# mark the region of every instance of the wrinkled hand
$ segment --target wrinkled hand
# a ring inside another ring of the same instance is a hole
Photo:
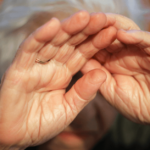
[[[95,56],[96,60],[92,59],[88,62],[82,70],[85,73],[93,69],[100,69],[106,73],[107,77],[105,81],[100,87],[100,91],[107,100],[120,111],[120,112],[133,121],[140,123],[146,123],[150,124],[150,108],[149,110],[150,102],[150,32],[141,31],[137,25],[134,22],[127,18],[119,15],[111,14],[106,14],[108,22],[112,22],[117,30],[117,37],[115,41],[111,45],[104,49],[98,52]]]
[[[115,40],[116,30],[114,27],[109,27],[101,31],[100,30],[106,26],[107,22],[106,16],[103,14],[93,14],[90,16],[85,10],[78,13],[60,23],[57,19],[53,19],[30,35],[23,43],[20,47],[12,64],[7,71],[3,78],[0,93],[0,144],[16,148],[16,147],[20,147],[24,148],[30,145],[37,145],[46,141],[53,137],[64,129],[76,116],[80,111],[89,101],[93,99],[97,91],[106,78],[106,74],[102,71],[98,69],[88,73],[78,80],[72,88],[66,93],[65,90],[71,80],[73,75],[80,70],[82,66],[86,63],[88,59],[94,55],[100,49],[107,47]],[[48,62],[43,64],[34,62],[37,58],[44,62],[50,59]],[[98,42],[100,38],[103,42]],[[81,44],[83,41],[87,41],[85,43]],[[100,73],[102,77],[98,77]]]

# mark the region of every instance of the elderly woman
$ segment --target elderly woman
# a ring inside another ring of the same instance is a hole
[[[135,114],[129,111],[121,104],[117,103],[115,104],[111,101],[113,92],[109,93],[100,88],[104,81],[106,86],[111,85],[110,80],[106,82],[106,74],[108,79],[111,79],[106,70],[101,70],[101,66],[93,60],[89,60],[96,52],[101,51],[95,55],[95,59],[102,64],[105,64],[109,53],[113,53],[112,50],[119,50],[118,45],[121,46],[117,41],[112,44],[116,37],[116,28],[131,29],[135,29],[139,30],[139,27],[130,20],[121,16],[115,15],[106,15],[99,13],[90,15],[86,12],[82,11],[65,20],[60,23],[57,19],[53,19],[30,35],[24,43],[20,47],[14,60],[3,79],[1,91],[1,132],[1,141],[2,145],[6,145],[14,148],[31,146],[40,144],[46,141],[49,141],[38,148],[41,149],[58,149],[56,150],[71,149],[78,150],[91,149],[99,139],[101,139],[113,122],[116,112],[113,107],[109,105],[99,93],[93,98],[97,90],[100,89],[100,91],[110,103],[131,119],[138,121],[134,116]],[[39,2],[39,7],[33,10],[33,16],[26,14],[24,18],[16,25],[12,19],[12,28],[7,29],[4,25],[1,38],[12,42],[12,45],[3,43],[4,47],[9,46],[7,50],[14,54],[15,47],[29,34],[39,26],[48,20],[54,15],[61,19],[78,10],[73,8],[73,2],[63,1],[56,1],[55,6],[52,2],[50,6],[54,6],[59,10],[53,8],[50,12],[45,9],[40,8],[42,2]],[[68,12],[61,11],[61,6],[71,6]],[[76,73],[67,91],[66,95],[64,89],[67,87],[72,77]],[[128,41],[120,38],[121,42],[129,45]],[[64,131],[50,141],[47,140],[55,136],[64,129]],[[2,51],[2,54],[6,53],[5,58],[10,57],[6,51]],[[112,68],[107,67],[108,71],[115,72]],[[77,73],[80,69],[85,76],[82,77],[81,73]],[[15,103],[10,103],[10,94],[12,99]],[[67,128],[66,126],[75,118],[75,119]],[[91,47],[90,42],[94,43],[94,47]],[[80,111],[86,104],[87,106],[80,112]],[[93,101],[88,104],[86,103],[93,99]],[[125,24],[120,26],[120,22]],[[7,13],[6,9],[2,10]],[[111,25],[115,27],[108,27]],[[86,61],[87,63],[83,68]],[[115,25],[115,19],[117,20]],[[118,100],[116,96],[115,100]],[[17,140],[19,143],[15,143]],[[112,63],[111,65],[116,66]],[[134,42],[129,44],[134,44]]]

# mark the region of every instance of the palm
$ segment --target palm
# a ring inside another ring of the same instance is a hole
[[[88,59],[94,55],[99,49],[94,46],[92,41],[96,40],[100,37],[106,39],[99,31],[105,26],[106,18],[104,14],[95,14],[90,17],[87,12],[80,12],[60,24],[59,24],[58,20],[52,20],[29,36],[20,47],[14,60],[3,79],[1,88],[0,99],[1,99],[0,110],[1,115],[0,122],[0,132],[1,136],[0,141],[6,145],[13,145],[17,142],[17,146],[21,146],[36,145],[50,139],[65,128],[76,116],[85,105],[91,100],[92,100],[100,85],[105,79],[105,75],[104,73],[101,79],[95,80],[93,77],[102,72],[98,70],[96,70],[84,76],[66,93],[65,90],[71,80],[72,76],[86,63]],[[116,31],[113,27],[104,30],[108,34],[107,42],[96,44],[100,49],[108,46],[114,39]],[[51,59],[50,61],[44,64],[37,63],[34,61],[38,58],[43,61]],[[93,37],[89,36],[98,33],[98,34]],[[93,85],[94,80],[97,82]],[[82,41],[86,40],[85,43]],[[83,44],[79,44],[83,42]]]
[[[149,122],[149,114],[148,107],[150,102],[148,101],[149,97],[150,96],[144,93],[150,92],[148,86],[146,85],[150,84],[149,67],[150,63],[148,59],[150,58],[145,52],[146,51],[142,50],[136,46],[129,45],[125,45],[125,47],[120,51],[111,55],[109,58],[109,60],[105,62],[104,66],[109,73],[111,73],[113,77],[111,82],[108,82],[109,86],[106,84],[105,86],[106,90],[101,89],[101,92],[112,101],[113,105],[114,105],[126,116],[132,120],[136,121],[137,122]],[[113,86],[113,90],[111,89]]]
[[[66,98],[64,97],[65,91],[66,86],[68,85],[70,81],[72,76],[70,72],[68,71],[66,67],[61,67],[56,65],[53,69],[54,64],[53,64],[52,60],[50,63],[44,65],[36,63],[34,67],[30,71],[30,73],[26,72],[22,78],[22,74],[18,74],[24,83],[22,83],[22,87],[21,102],[23,107],[22,108],[19,113],[18,111],[19,116],[15,116],[17,121],[20,117],[20,114],[24,114],[21,119],[20,125],[19,127],[19,123],[16,129],[16,130],[21,129],[21,130],[18,136],[23,137],[25,141],[28,141],[28,144],[39,144],[39,141],[44,141],[52,137],[65,128],[72,120],[77,113],[78,112],[74,112],[67,102]],[[46,134],[49,133],[49,135]],[[71,116],[72,113],[72,118]]]

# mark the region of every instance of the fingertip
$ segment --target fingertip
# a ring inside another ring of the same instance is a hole
[[[106,15],[104,13],[100,12],[99,12],[95,14],[95,18],[100,21],[103,21],[103,25],[105,25],[107,20]]]
[[[52,32],[53,28],[55,32],[59,32],[57,31],[59,30],[61,25],[59,20],[56,18],[55,17],[51,18],[51,20],[49,22],[48,26],[51,32]]]
[[[116,40],[117,34],[117,29],[115,27],[111,26],[110,25],[108,32],[109,37],[110,35],[110,43],[114,42],[115,38]],[[109,45],[108,44],[108,46],[109,46]]]
[[[90,19],[90,15],[89,14],[86,10],[81,10],[83,11],[79,11],[77,14],[77,18],[76,18],[79,24],[80,22],[82,26],[86,26],[88,23]]]
[[[106,15],[103,13],[93,13],[91,14],[90,15],[90,20],[88,25],[84,32],[86,33],[84,34],[92,35],[90,34],[95,34],[96,33],[102,29],[106,23]]]
[[[44,26],[54,27],[55,26],[60,26],[60,22],[57,18],[53,17],[48,21],[48,22],[41,27],[42,28]]]
[[[117,29],[115,27],[111,26],[110,26],[108,31],[108,35],[109,35],[113,38],[111,38],[113,42],[116,38],[117,33]]]
[[[73,86],[65,95],[66,99],[70,105],[71,107],[73,106],[77,106],[74,108],[80,111],[88,102],[89,102],[95,97],[97,92],[99,89],[101,85],[106,79],[106,74],[101,70],[96,69],[98,70],[93,70],[89,72],[83,76],[78,80],[77,81]],[[72,102],[71,100],[73,100],[73,104]]]
[[[98,62],[94,59],[90,59],[81,69],[81,71],[84,75],[85,74],[90,71],[96,69],[100,69],[101,67],[100,63]]]
[[[88,11],[84,10],[82,10],[78,12],[74,15],[79,14],[80,19],[85,19],[83,18],[88,19],[90,18]]]
[[[103,70],[97,69],[90,71],[89,74],[89,80],[91,83],[92,84],[100,84],[101,85],[106,79],[106,74]]]
[[[45,42],[51,40],[56,34],[59,30],[60,26],[60,21],[56,18],[52,18],[52,19],[42,26],[35,31],[34,34],[35,39],[40,42]]]
[[[126,34],[126,30],[122,29],[120,29],[117,31],[117,36],[118,38],[123,36],[122,35],[122,34]]]
[[[142,39],[141,40],[142,34],[138,34],[142,32],[138,30],[131,30],[125,31],[127,30],[120,29],[119,31],[118,29],[117,35],[117,39],[126,44],[135,44],[141,41]]]
[[[53,17],[54,18],[51,18],[50,22],[51,20],[51,26],[58,26],[59,27],[60,26],[60,22],[57,18]]]
[[[116,21],[116,19],[114,15],[115,14],[109,13],[105,13],[106,18],[107,18],[106,22],[105,27],[107,27],[111,25],[114,25]]]
[[[69,34],[73,35],[79,32],[84,29],[87,25],[90,19],[90,16],[88,12],[84,10],[80,11],[68,18],[62,22],[62,29]]]
[[[77,94],[78,92],[78,96],[79,94],[81,98],[82,96],[82,99],[87,100],[92,100],[96,93],[99,89],[102,83],[104,83],[105,79],[106,81],[106,76],[105,72],[99,69],[94,69],[96,70],[93,70],[85,74],[83,77],[78,80],[74,86],[74,88],[76,92]]]
[[[111,26],[109,27],[105,29],[104,29],[97,34],[93,40],[93,44],[96,48],[101,49],[105,48],[111,44],[116,38],[117,33],[117,29],[115,27]]]
[[[88,72],[79,80],[77,85],[80,85],[79,89],[80,88],[86,89],[92,91],[97,91],[101,84],[105,81],[107,77],[105,72],[103,70],[99,69],[93,69],[95,70],[91,70]]]
[[[123,29],[119,29],[117,33],[117,35],[122,34],[126,34],[127,31]]]

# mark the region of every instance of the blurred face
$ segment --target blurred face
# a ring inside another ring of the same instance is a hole
[[[51,140],[44,144],[39,147],[39,149],[43,150],[89,150],[99,141],[109,128],[111,125],[116,115],[116,111],[109,105],[101,95],[102,94],[97,93],[96,97],[82,110],[71,124],[62,132]],[[73,78],[73,79],[68,88],[68,89],[82,76],[81,73],[77,73]]]

